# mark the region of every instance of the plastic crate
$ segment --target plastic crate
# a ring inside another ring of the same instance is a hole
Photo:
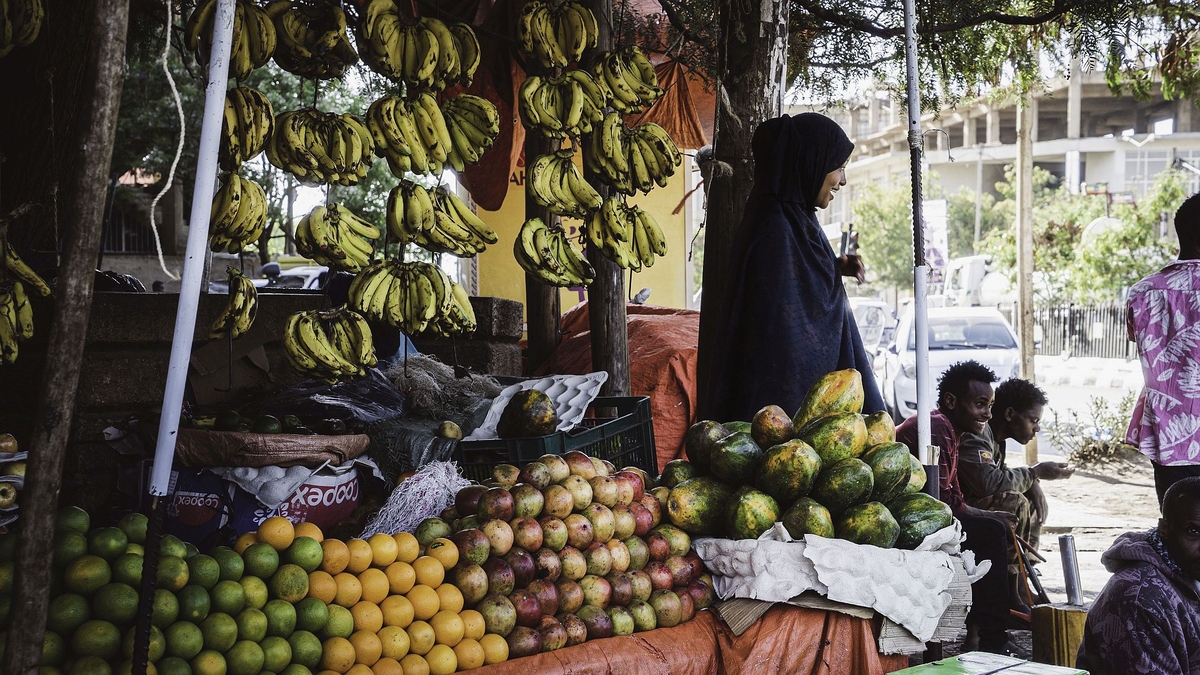
[[[608,460],[618,467],[635,466],[654,476],[658,475],[657,459],[650,402],[648,397],[598,397],[591,405],[580,425],[572,430],[540,437],[467,441],[459,442],[453,454],[463,476],[471,480],[482,481],[491,478],[493,469],[500,464],[523,466],[546,454],[562,455],[576,449],[590,456]],[[602,413],[615,408],[617,417],[595,417],[598,411]]]

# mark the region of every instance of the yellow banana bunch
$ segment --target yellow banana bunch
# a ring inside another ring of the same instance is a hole
[[[275,120],[275,128],[265,147],[267,157],[271,164],[292,174],[304,185],[314,186],[332,183],[347,186],[356,185],[366,174],[374,159],[375,141],[367,126],[360,118],[348,113],[326,113],[310,108],[280,113]]]
[[[265,230],[268,214],[268,205],[265,192],[261,186],[254,182],[240,177],[232,172],[214,196],[209,229],[211,250],[238,253],[251,244],[257,242]]]
[[[230,336],[235,340],[246,333],[252,325],[256,315],[258,304],[257,290],[252,281],[237,269],[231,266],[227,268],[229,285],[229,299],[225,308],[212,325],[210,331],[210,338],[215,339]]]
[[[601,56],[593,68],[593,75],[597,83],[607,89],[612,107],[624,115],[636,113],[652,104],[664,94],[664,90],[659,87],[653,64],[635,45],[621,50],[607,52]]]
[[[286,356],[291,366],[300,372],[331,384],[350,377],[365,375],[367,369],[375,366],[377,362],[371,330],[363,316],[349,309],[339,308],[334,310],[300,312],[290,315],[286,321],[282,341]]]
[[[526,179],[526,188],[539,205],[547,208],[556,215],[584,219],[593,211],[601,206],[602,199],[598,193],[585,179],[582,173],[573,160],[575,152],[571,149],[563,149],[547,155],[538,156],[528,168]]]
[[[541,0],[532,0],[523,6],[518,19],[518,44],[522,51],[536,58],[547,68],[566,68],[571,62],[580,62],[584,49],[597,46],[598,28],[595,16],[588,8],[575,1],[566,2],[556,8]]]
[[[15,48],[29,46],[38,36],[44,16],[43,0],[0,0],[0,58],[2,58]]]
[[[338,204],[317,206],[297,223],[295,237],[297,251],[303,255],[333,268],[356,272],[370,264],[374,251],[373,245],[365,240],[375,240],[381,236],[381,230],[359,217],[346,207]]]
[[[592,131],[594,125],[602,121],[608,101],[606,90],[601,88],[586,70],[572,70],[557,78],[533,76],[528,76],[519,90],[518,105],[523,124],[528,129],[535,129],[552,138],[573,138]]]
[[[524,222],[514,243],[514,255],[521,267],[528,273],[546,284],[561,287],[588,286],[595,278],[595,271],[581,250],[577,248],[561,227],[549,228],[540,218],[534,217]]]
[[[453,284],[439,266],[424,262],[377,261],[362,270],[352,283],[348,292],[348,306],[372,321],[385,322],[398,328],[407,335],[416,335],[454,315],[456,300]],[[460,304],[459,309],[465,311]]]
[[[656,256],[664,256],[667,252],[667,244],[661,228],[652,215],[639,207],[627,205],[615,197],[608,197],[600,209],[593,214],[585,226],[587,240],[595,248],[623,268],[638,271],[653,266]]]
[[[335,79],[342,77],[348,67],[358,62],[359,56],[350,41],[345,13],[337,3],[303,3],[292,0],[275,0],[268,5],[265,10],[273,22],[278,36],[278,46],[274,55],[276,63],[284,70],[304,78]]]
[[[6,240],[4,246],[4,263],[9,273],[35,290],[40,297],[49,297],[52,292],[50,288],[42,278],[20,258],[11,243]]]
[[[30,302],[20,281],[13,281],[0,287],[0,360],[8,364],[14,363],[18,355],[18,342],[27,340],[33,336],[34,328]]]
[[[229,73],[233,79],[244,80],[253,70],[266,64],[275,53],[277,42],[276,28],[267,12],[248,0],[238,0],[234,22]],[[216,0],[200,0],[185,26],[185,43],[202,62],[207,62],[212,44],[213,23],[216,11]]]
[[[465,23],[452,23],[448,25],[435,18],[424,17],[412,22],[393,0],[367,0],[360,10],[361,20],[357,27],[357,35],[363,59],[372,69],[388,78],[405,82],[410,89],[432,89],[440,91],[454,84],[469,85],[480,62],[480,48],[473,29]]]
[[[619,113],[609,112],[602,121],[594,128],[584,160],[589,169],[598,175],[602,181],[625,194],[632,195],[639,191],[647,193],[656,185],[664,187],[682,161],[682,154],[664,129],[656,123],[645,123],[632,128],[626,127]]]
[[[263,149],[274,129],[274,113],[270,102],[260,91],[247,87],[238,87],[227,91],[226,95],[219,156],[220,165],[223,170],[231,172],[237,171],[244,162],[258,155]]]
[[[492,146],[499,132],[499,114],[494,104],[484,98],[469,94],[461,94],[442,102],[441,111],[453,143],[446,162],[456,171],[461,172],[465,166],[476,164],[485,151]]]
[[[426,326],[426,331],[442,337],[448,337],[473,333],[477,326],[476,316],[465,288],[451,280],[452,293],[454,300],[447,315],[437,318]]]
[[[412,181],[402,181],[389,195],[387,206],[387,224],[389,233],[403,245],[414,243],[431,251],[450,254],[460,257],[472,257],[485,249],[487,244],[494,244],[499,240],[494,232],[452,192],[440,187],[430,191]]]
[[[458,104],[453,108],[457,117],[452,119],[447,116],[432,95],[426,92],[418,94],[411,103],[390,95],[373,102],[367,113],[367,127],[374,140],[375,153],[387,159],[390,169],[396,177],[402,178],[408,173],[439,176],[447,165],[461,172],[467,163],[476,163],[484,150],[483,143],[489,148],[498,132],[498,114],[492,105],[479,97],[471,96],[490,107],[495,130],[490,135],[474,126],[476,119],[487,114],[485,107],[470,100]],[[467,122],[460,123],[468,114],[472,116]]]

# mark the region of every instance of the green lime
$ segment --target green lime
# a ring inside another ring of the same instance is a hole
[[[232,548],[221,546],[211,550],[208,555],[217,561],[220,568],[220,580],[228,580],[239,581],[242,577],[244,573],[244,563],[240,555],[236,553]]]
[[[196,546],[190,542],[186,542],[184,543],[186,554],[184,555],[185,559],[189,559],[199,554],[199,550],[197,546]]]
[[[156,589],[152,609],[151,624],[161,629],[173,624],[180,615],[180,604],[175,594],[165,589]]]
[[[97,591],[92,598],[92,606],[95,617],[118,625],[122,625],[133,620],[137,614],[139,599],[138,591],[127,584],[121,583],[109,583]]]
[[[187,560],[189,571],[189,583],[198,585],[206,589],[212,589],[221,578],[221,568],[217,560],[207,555],[198,554]]]
[[[337,605],[329,605],[329,619],[319,633],[323,640],[335,637],[339,637],[348,638],[354,631],[354,621],[353,616],[347,608]]]
[[[213,611],[234,615],[241,611],[246,606],[246,597],[244,589],[239,582],[227,580],[218,582],[209,592],[212,602]]]
[[[263,649],[256,643],[244,640],[236,643],[225,655],[228,666],[228,675],[258,675],[263,668],[265,658]]]
[[[50,601],[47,618],[47,628],[61,635],[72,635],[76,629],[90,618],[90,607],[87,599],[80,595],[73,593],[67,593],[56,597]]]
[[[87,656],[74,661],[68,671],[68,675],[112,675],[113,671],[105,659],[95,656]]]
[[[301,568],[294,564],[288,563],[280,566],[270,579],[268,586],[272,597],[283,599],[290,603],[298,602],[307,596],[309,589],[309,583],[308,574]]]
[[[223,655],[218,651],[206,649],[202,651],[190,661],[190,665],[193,675],[227,675],[227,666]]]
[[[140,544],[145,542],[148,523],[148,519],[146,515],[136,512],[132,512],[123,517],[118,523],[117,527],[121,529],[126,535],[129,542]]]
[[[238,639],[259,642],[267,635],[268,627],[267,615],[261,610],[253,608],[245,608],[235,617],[238,625]]]
[[[263,579],[269,579],[278,568],[280,562],[278,553],[271,545],[264,543],[255,543],[246,548],[242,555],[245,566],[245,574]]]
[[[80,508],[73,506],[62,508],[56,515],[55,530],[56,533],[60,532],[71,531],[86,535],[90,528],[90,517],[87,512]]]
[[[151,662],[155,662],[162,658],[165,652],[166,642],[163,632],[157,626],[151,626],[149,643],[148,648],[148,657]],[[138,627],[134,626],[128,629],[125,633],[122,642],[122,654],[126,659],[131,659],[133,652],[135,635]]]
[[[321,543],[309,537],[297,537],[285,551],[283,558],[286,562],[298,565],[308,574],[320,567],[323,559],[323,551]]]
[[[296,619],[296,629],[312,632],[320,631],[325,625],[329,617],[329,608],[327,604],[318,598],[306,598],[295,605]]]
[[[45,631],[44,636],[41,663],[44,666],[59,666],[62,664],[66,654],[66,643],[60,635],[52,631]]]
[[[266,604],[263,610],[268,620],[267,635],[286,638],[292,634],[296,627],[298,617],[296,607],[289,602],[281,599],[273,599]]]
[[[89,596],[111,581],[112,575],[109,564],[103,558],[93,555],[85,555],[76,559],[67,565],[63,577],[67,590],[86,596]]]
[[[286,639],[276,636],[270,636],[261,641],[260,645],[264,655],[263,670],[279,673],[291,663],[292,653],[290,645]]]
[[[191,668],[187,661],[179,657],[173,656],[167,656],[156,664],[158,675],[192,675]]]
[[[204,645],[204,636],[199,626],[187,621],[177,621],[169,626],[164,632],[165,642],[165,653],[170,656],[186,659],[191,659],[201,652]]]
[[[110,622],[99,620],[89,620],[81,625],[74,633],[71,640],[71,649],[77,656],[96,656],[106,659],[111,659],[117,655],[120,647],[121,637],[119,629]]]
[[[322,641],[310,631],[297,630],[288,639],[292,654],[292,660],[294,664],[299,664],[313,670],[319,666],[322,654]]]
[[[144,556],[145,552],[144,545],[135,543],[131,543],[126,546],[125,552],[135,554],[139,556]]]
[[[54,543],[53,564],[57,567],[64,567],[72,561],[86,554],[88,547],[87,537],[83,534],[71,531],[65,531],[57,534]]]
[[[187,549],[185,544],[179,539],[173,535],[164,535],[161,539],[159,548],[160,556],[174,556],[186,560],[187,556]]]
[[[240,582],[245,594],[246,602],[246,606],[261,609],[265,606],[269,596],[267,585],[261,578],[254,576],[244,576]]]
[[[117,557],[111,564],[113,580],[136,587],[140,587],[144,560],[142,556],[127,552]]]
[[[290,665],[277,675],[313,675],[312,671],[307,667],[293,661]]]
[[[230,616],[226,614],[213,612],[200,625],[204,638],[204,647],[222,652],[229,650],[237,640],[238,634],[237,622]]]
[[[178,591],[188,584],[189,578],[189,572],[186,560],[180,557],[172,555],[163,555],[159,560],[156,579],[158,587],[172,591]]]
[[[129,542],[125,533],[117,527],[97,528],[88,533],[88,553],[98,556],[107,560],[112,560],[123,553]]]
[[[196,623],[203,621],[211,611],[211,599],[208,591],[198,586],[188,584],[176,594],[179,605],[179,619]]]

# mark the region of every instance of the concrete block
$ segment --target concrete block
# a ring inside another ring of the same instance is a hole
[[[522,338],[524,332],[523,305],[517,301],[491,297],[472,297],[471,302],[477,321],[477,329],[473,339],[493,339],[516,342]]]
[[[508,376],[522,376],[523,370],[521,350],[517,344],[476,340],[457,340],[457,359],[459,364],[479,373]],[[455,356],[455,345],[450,339],[414,339],[415,346],[423,353],[434,357],[447,364],[453,364]]]

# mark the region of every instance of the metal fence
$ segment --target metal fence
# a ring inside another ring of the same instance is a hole
[[[1040,341],[1035,349],[1038,355],[1060,355],[1068,351],[1072,356],[1083,357],[1120,358],[1128,360],[1137,358],[1136,344],[1128,341],[1125,318],[1125,307],[1123,302],[1097,305],[1067,304],[1059,305],[1043,305],[1034,307],[1034,319]]]
[[[153,233],[147,220],[143,220],[143,216],[124,212],[120,209],[113,209],[105,226],[103,244],[103,252],[108,253],[154,253],[156,250]]]

